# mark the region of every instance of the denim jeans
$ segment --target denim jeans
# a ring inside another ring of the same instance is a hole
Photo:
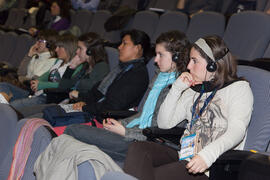
[[[28,98],[28,97],[15,100],[11,102],[10,101],[10,105],[14,107],[14,108],[19,110],[20,109],[26,107],[35,105],[40,104],[45,104],[46,102],[46,98],[45,94],[41,94],[41,95],[34,97]]]
[[[126,156],[129,144],[132,143],[132,140],[126,140],[125,137],[109,131],[102,128],[98,128],[85,125],[73,124],[75,125],[69,125],[66,129],[64,133],[74,137],[76,139],[83,142],[88,144],[95,145],[110,156],[113,160],[123,162]]]
[[[1,82],[0,85],[0,92],[4,92],[9,95],[12,94],[12,98],[10,99],[10,103],[11,102],[18,99],[25,98],[29,95],[29,92],[25,90],[13,85],[9,83]]]

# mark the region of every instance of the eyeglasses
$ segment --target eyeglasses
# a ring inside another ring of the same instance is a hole
[[[39,39],[38,42],[41,43],[46,43],[47,41],[43,39]]]

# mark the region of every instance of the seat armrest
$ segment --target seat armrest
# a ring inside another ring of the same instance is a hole
[[[105,118],[109,118],[120,119],[129,117],[139,112],[135,111],[128,111],[130,110],[123,111],[119,110],[121,111],[111,110],[106,110],[108,111],[104,111],[102,114],[102,117]]]

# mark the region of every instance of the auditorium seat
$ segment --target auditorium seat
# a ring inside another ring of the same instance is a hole
[[[196,14],[195,14],[190,20],[186,34],[188,38],[191,42],[195,42],[197,39],[210,35],[217,35],[221,37],[223,37],[223,36],[225,29],[225,19],[224,15],[219,13],[213,12],[204,12]]]
[[[18,35],[16,33],[12,32],[8,32],[8,33],[3,34],[1,38],[0,49],[0,61],[5,61],[9,63],[10,63],[9,61],[12,54],[14,53],[15,45],[16,44]]]
[[[179,0],[156,0],[155,5],[154,3],[154,8],[157,8],[167,10],[176,10],[177,5],[178,1]]]
[[[87,10],[80,10],[76,12],[75,18],[75,22],[72,24],[78,26],[80,29],[82,34],[86,33],[90,27],[91,26],[91,22],[93,18],[93,13],[91,11]]]
[[[263,57],[265,51],[268,45],[270,38],[270,20],[269,15],[262,12],[254,11],[247,11],[232,15],[229,21],[224,35],[224,39],[231,52],[236,55],[237,59],[245,60],[250,61],[254,60],[254,59]]]
[[[0,141],[1,146],[0,167],[0,179],[7,179],[8,175],[9,175],[12,162],[14,154],[14,147],[17,140],[21,135],[21,129],[29,119],[25,119],[19,120],[14,110],[8,105],[4,104],[0,104],[0,112],[1,116],[0,119],[1,125],[1,129],[0,134],[1,132]],[[22,176],[21,180],[36,180],[33,172],[33,168],[35,161],[41,152],[43,152],[47,146],[50,142],[52,137],[51,133],[43,126],[40,126],[35,132],[33,137],[33,141],[31,145],[31,150],[29,155],[26,161],[25,167]],[[16,152],[21,154],[18,156],[23,159],[26,158],[27,154],[23,154],[21,153],[23,148],[21,148],[21,144],[17,144],[17,147],[19,147]],[[20,161],[16,158],[16,164],[21,166]],[[31,137],[26,136],[24,138],[28,139]]]
[[[119,61],[119,53],[117,49],[110,47],[105,47],[106,52],[108,56],[109,66],[110,66],[110,70],[114,69],[114,67],[118,65]]]
[[[97,33],[101,36],[103,36],[105,33],[104,23],[106,22],[108,18],[112,16],[111,12],[110,12],[106,10],[101,10],[97,11],[94,15],[90,28],[89,27],[88,32],[93,32]]]
[[[170,11],[161,15],[156,29],[154,34],[153,35],[152,39],[151,37],[152,43],[156,43],[155,42],[157,38],[161,33],[166,32],[172,30],[178,30],[182,32],[185,32],[187,28],[188,24],[188,16],[185,14],[181,12],[175,11]]]
[[[21,61],[23,58],[28,52],[28,51],[30,48],[34,43],[34,38],[27,34],[22,34],[18,36],[16,44],[12,45],[15,47],[13,52],[8,62],[14,67],[18,67],[20,65]]]
[[[133,24],[131,25],[131,29],[136,29],[141,30],[148,34],[150,38],[151,38],[154,33],[156,29],[158,24],[159,18],[158,14],[155,13],[150,11],[141,11],[137,13],[136,14],[134,18]]]

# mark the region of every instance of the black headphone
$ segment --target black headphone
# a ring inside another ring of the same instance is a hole
[[[93,44],[88,47],[86,51],[86,53],[88,56],[92,56],[93,54],[93,53],[92,49],[97,46],[105,44],[104,43],[101,39],[99,40],[98,40]]]
[[[221,55],[223,56],[217,58],[217,60],[212,60],[210,57],[210,61],[208,61],[206,68],[208,72],[215,72],[217,70],[217,66],[216,62],[223,58],[229,51],[229,50],[227,47],[226,50],[224,54],[225,55]]]
[[[92,55],[92,51],[90,47],[88,49],[87,47],[86,53],[89,57],[90,56]]]
[[[217,66],[216,61],[215,61],[211,59],[212,60],[208,61],[206,68],[208,72],[215,72],[217,70]]]
[[[47,41],[46,42],[46,48],[50,49],[51,48],[51,44]]]
[[[172,58],[172,62],[173,60],[176,64],[179,60],[180,53],[178,52],[174,52],[176,53],[173,53]]]

